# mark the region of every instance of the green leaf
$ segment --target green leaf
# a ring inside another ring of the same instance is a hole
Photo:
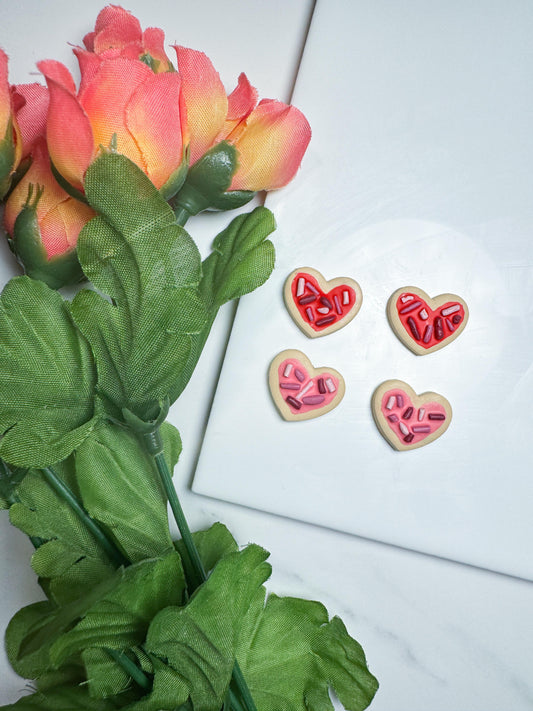
[[[104,700],[91,698],[85,686],[66,686],[62,686],[42,692],[37,692],[28,696],[24,696],[16,703],[0,707],[1,711],[111,711],[122,707],[128,702],[128,698],[124,696],[117,699],[108,699]]]
[[[238,298],[252,291],[265,283],[274,268],[275,254],[273,243],[265,238],[275,230],[274,216],[267,208],[257,207],[251,213],[237,216],[224,231],[220,233],[214,241],[212,254],[203,262],[204,275],[201,284],[201,289],[206,299],[210,297],[209,303],[216,308],[232,299]]]
[[[226,555],[237,551],[238,547],[236,542],[229,530],[221,522],[217,522],[208,529],[196,532],[192,534],[193,540],[197,549],[205,571],[209,573],[222,558]],[[181,556],[185,569],[186,579],[194,578],[194,572],[187,566],[190,566],[190,560],[182,539],[175,542],[175,546]]]
[[[222,705],[231,676],[235,658],[235,650],[243,618],[257,590],[270,575],[270,567],[265,561],[267,552],[255,545],[250,545],[241,552],[231,553],[223,558],[216,566],[207,581],[199,588],[185,607],[168,608],[157,615],[150,626],[145,645],[147,651],[166,663],[167,668],[156,668],[154,687],[160,675],[164,674],[170,689],[174,692],[175,705],[182,704],[191,696],[195,711],[218,711]]]
[[[3,365],[0,371],[0,431],[3,435],[0,444],[0,455],[11,464],[19,466],[47,466],[65,458],[83,441],[95,425],[94,408],[95,371],[89,347],[73,323],[66,303],[61,296],[41,282],[25,277],[17,277],[8,283],[0,298],[0,357]]]
[[[183,228],[177,225],[171,209],[144,173],[123,155],[105,153],[92,164],[87,173],[85,187],[89,203],[101,215],[85,225],[78,242],[78,256],[85,274],[108,299],[92,291],[82,290],[74,300],[71,308],[76,322],[90,343],[96,360],[99,392],[114,417],[120,416],[122,408],[127,408],[144,420],[152,420],[158,409],[158,403],[168,397],[171,402],[178,396],[174,382],[188,360],[193,336],[203,329],[206,319],[205,309],[197,289],[201,274],[200,256],[194,242]]]
[[[224,231],[220,233],[214,241],[212,252],[203,263],[203,275],[200,285],[200,291],[208,309],[209,319],[201,333],[193,337],[191,353],[185,367],[177,377],[176,389],[180,394],[187,384],[195,368],[217,313],[220,306],[232,299],[239,298],[262,285],[269,277],[274,266],[275,252],[272,243],[265,238],[275,229],[275,221],[271,212],[262,206],[247,214],[237,216]]]
[[[10,522],[29,536],[47,541],[37,549],[32,558],[32,566],[38,576],[48,579],[47,592],[56,603],[62,604],[70,601],[83,594],[87,588],[96,585],[114,573],[115,567],[107,557],[91,534],[70,507],[49,486],[38,471],[31,469],[16,489],[19,501],[11,505],[10,512]],[[58,473],[65,475],[69,468],[66,464],[57,468]]]
[[[125,569],[114,587],[107,591],[84,612],[83,617],[71,630],[60,636],[51,648],[51,658],[55,666],[59,666],[76,653],[90,647],[107,648],[122,650],[140,644],[144,641],[149,625],[156,614],[164,608],[181,603],[185,587],[185,580],[179,555],[173,552],[163,558],[146,560]]]
[[[0,460],[0,509],[8,509],[16,500],[16,489],[19,484],[27,473],[27,469],[10,468],[4,460]]]
[[[77,450],[76,459],[77,478],[84,506],[91,516],[103,524],[125,552],[129,560],[134,562],[160,555],[173,548],[168,525],[167,500],[159,477],[155,471],[151,459],[146,453],[138,438],[123,427],[107,423],[93,432]],[[181,450],[181,441],[178,431],[169,424],[164,424],[161,429],[168,466],[172,472]]]
[[[130,677],[119,664],[114,661],[106,650],[97,648],[87,648],[80,654],[85,665],[88,689],[91,696],[95,698],[107,698],[121,693],[128,688],[130,681]]]
[[[265,606],[264,593],[259,592],[251,606],[241,630],[237,658],[257,706],[263,711],[333,711],[327,689],[332,688],[348,711],[361,711],[369,705],[377,689],[377,681],[368,670],[363,650],[359,644],[349,636],[341,620],[335,616],[330,622],[324,605],[317,602],[287,597],[269,596]]]

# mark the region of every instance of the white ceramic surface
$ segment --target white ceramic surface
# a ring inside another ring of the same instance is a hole
[[[276,272],[266,286],[240,303],[193,486],[197,492],[331,528],[532,579],[533,561],[527,542],[533,539],[530,421],[532,390],[532,330],[533,144],[531,137],[533,4],[521,0],[465,3],[410,0],[400,3],[332,0],[318,3],[293,97],[313,126],[313,140],[297,180],[266,200],[278,219]],[[435,391],[449,399],[454,413],[450,428],[439,440],[412,452],[395,452],[380,435],[370,414],[370,396],[380,382],[393,378],[407,381],[416,392]],[[281,293],[286,275],[299,266],[317,267],[327,279],[347,275],[358,280],[364,293],[362,311],[346,328],[324,338],[309,339],[296,328],[284,307]],[[416,285],[432,296],[448,291],[463,296],[470,308],[470,322],[456,341],[434,353],[417,357],[400,343],[388,325],[385,310],[388,297],[400,286]],[[265,382],[270,359],[288,347],[304,351],[315,366],[330,366],[342,372],[346,382],[345,400],[332,412],[311,421],[286,423],[278,416]]]

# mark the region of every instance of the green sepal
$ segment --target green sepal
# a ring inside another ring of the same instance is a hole
[[[15,143],[13,131],[13,125],[12,118],[10,118],[7,125],[6,132],[0,143],[0,200],[3,199],[10,189],[15,160]]]
[[[83,192],[76,188],[62,176],[62,175],[50,159],[50,165],[51,171],[55,179],[59,185],[68,195],[85,204],[88,204],[88,200]]]
[[[167,201],[174,197],[184,184],[187,175],[189,164],[189,152],[188,147],[184,152],[183,160],[178,167],[169,177],[163,186],[159,190],[162,197]]]
[[[79,283],[85,278],[78,260],[75,248],[49,259],[43,245],[37,215],[37,204],[42,194],[42,190],[38,186],[33,197],[33,185],[30,185],[27,200],[15,221],[13,237],[9,240],[11,249],[27,275],[34,279],[42,281],[53,289],[58,289],[64,286]]]
[[[27,469],[23,468],[10,468],[5,461],[0,460],[0,509],[6,509],[16,502],[16,491],[17,487],[27,473]]]
[[[185,210],[191,217],[206,209],[227,210],[242,206],[251,200],[256,192],[248,191],[228,191],[233,176],[238,166],[238,151],[234,146],[226,141],[222,141],[205,153],[189,170],[185,182],[176,197],[171,201],[175,210]]]

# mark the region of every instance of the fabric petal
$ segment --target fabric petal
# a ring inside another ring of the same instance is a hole
[[[228,107],[228,100],[222,83],[219,76],[208,57],[204,53],[179,46],[173,46],[176,52],[178,64],[178,70],[182,78],[182,88],[187,114],[187,121],[190,152],[190,164],[196,162],[214,143],[223,129]]]
[[[166,54],[164,47],[164,32],[158,28],[148,28],[144,31],[142,43],[144,52],[148,53],[159,64],[155,70],[158,73],[172,70],[172,64]]]
[[[33,144],[40,138],[46,137],[46,126],[49,103],[49,93],[46,87],[37,83],[31,84],[23,84],[12,87],[15,106],[19,107],[16,111],[16,118],[20,131],[22,143],[22,157],[28,156],[32,149]]]
[[[230,138],[239,152],[239,166],[231,182],[230,190],[270,190],[284,186],[295,176],[311,137],[310,126],[302,113],[294,107],[272,100],[263,100],[244,122],[245,126],[236,138]]]
[[[171,174],[181,164],[183,152],[183,143],[180,110],[180,100],[181,80],[177,71],[160,74],[152,74],[137,88],[127,106],[126,111],[127,128],[134,138],[141,153],[147,174],[158,189],[166,182]]]
[[[154,76],[149,67],[139,60],[130,60],[120,57],[110,60],[103,60],[93,79],[80,95],[80,102],[89,118],[93,133],[95,146],[108,146],[115,134],[117,139],[117,150],[128,157],[145,171],[145,165],[140,151],[126,124],[126,108],[135,91],[150,77]]]
[[[39,63],[38,67],[45,76],[50,94],[50,101],[46,131],[49,154],[56,168],[67,181],[78,188],[82,188],[84,174],[93,157],[94,149],[93,135],[88,117],[79,103],[75,95],[70,91],[68,78],[66,84],[61,83],[61,78],[65,78],[65,72],[69,72],[57,62],[47,60]]]
[[[137,42],[141,42],[142,32],[139,21],[130,13],[121,7],[112,5],[109,5],[100,12],[95,23],[95,33],[92,39],[92,45],[94,53],[100,53],[108,49],[115,48],[122,48],[131,43]]]
[[[8,79],[8,58],[6,54],[3,50],[0,50],[0,140],[4,139],[12,113],[12,109],[11,96]]]

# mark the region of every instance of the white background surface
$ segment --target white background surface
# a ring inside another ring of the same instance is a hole
[[[313,139],[303,170],[292,185],[266,199],[279,221],[276,271],[266,286],[243,301],[238,310],[194,484],[195,491],[351,533],[533,579],[533,557],[523,541],[533,541],[533,459],[529,442],[533,371],[531,319],[533,312],[533,142],[531,138],[533,4],[522,2],[461,3],[409,0],[393,6],[387,1],[345,3],[340,0],[321,4],[315,13],[293,99],[313,125]],[[370,412],[371,393],[382,381],[403,379],[417,392],[435,391],[450,400],[454,415],[449,429],[439,440],[414,451],[398,453],[379,435]],[[273,356],[289,347],[304,351],[315,366],[331,366],[345,376],[345,399],[334,411],[313,421],[285,423],[273,405],[264,377]],[[395,337],[386,319],[387,298],[398,288],[414,285],[430,294],[455,293],[467,300],[471,319],[458,339],[436,352],[417,357]],[[310,340],[295,326],[282,301],[283,283],[294,268],[313,266],[328,279],[345,275],[357,279],[364,293],[361,311],[347,327],[325,337]],[[216,463],[232,473],[225,481],[216,476]]]
[[[193,529],[207,526],[218,519],[226,523],[240,542],[256,541],[270,550],[274,573],[270,587],[279,594],[291,594],[323,600],[332,614],[339,614],[365,649],[372,670],[382,683],[372,707],[373,711],[489,711],[530,709],[533,705],[532,660],[531,585],[523,581],[387,546],[191,494],[188,487],[196,462],[231,313],[228,308],[221,315],[191,383],[170,414],[184,440],[184,451],[174,478]],[[148,6],[138,1],[126,4],[144,24],[164,27],[169,43],[176,41],[207,51],[230,89],[240,71],[245,69],[262,95],[288,99],[312,4],[301,0],[232,0],[228,3],[201,0],[193,4],[161,1]],[[22,0],[16,6],[4,3],[0,9],[0,43],[12,59],[11,81],[28,81],[35,61],[46,56],[72,63],[65,41],[76,42],[92,25],[101,3]],[[0,513],[0,624],[2,631],[18,608],[42,597],[29,563],[32,548],[24,536],[9,526],[6,513]],[[194,219],[188,225],[204,252],[217,231],[229,221],[229,215]],[[24,690],[25,682],[13,674],[0,654],[0,703],[14,702]],[[230,483],[233,473],[217,460],[211,465],[219,478]],[[332,203],[326,211],[339,230],[345,217]],[[304,180],[314,164],[312,151],[304,162],[299,180]],[[276,210],[280,230],[276,242],[279,252],[285,214]],[[334,123],[332,133],[342,129],[351,141],[348,127]],[[3,251],[1,259],[7,278],[9,255]],[[329,4],[321,0],[318,8],[324,15]],[[330,66],[328,80],[333,82],[337,69]],[[286,496],[286,486],[281,485],[278,497]],[[330,116],[336,112],[326,105],[323,110]],[[525,549],[530,540],[521,541]]]

